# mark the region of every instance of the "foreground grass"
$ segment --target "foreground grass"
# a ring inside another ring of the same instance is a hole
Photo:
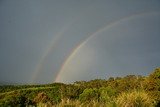
[[[61,99],[63,100],[59,103],[55,105],[53,105],[49,102],[44,103],[40,103],[36,106],[41,107],[154,107],[156,106],[156,102],[144,91],[133,91],[131,92],[125,92],[116,97],[117,98],[112,99],[112,101],[105,101],[107,102],[101,101],[92,100],[90,101],[82,102],[79,100]]]
[[[131,92],[125,92],[120,95],[116,98],[116,102],[115,100],[117,106],[120,107],[154,107],[155,105],[155,101],[144,91],[135,91]]]

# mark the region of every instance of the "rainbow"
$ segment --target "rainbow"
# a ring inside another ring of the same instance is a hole
[[[62,74],[65,68],[66,65],[67,67],[67,65],[72,59],[74,55],[76,55],[79,50],[89,41],[94,37],[111,28],[123,22],[135,19],[136,18],[147,16],[154,15],[160,15],[160,12],[152,11],[150,12],[143,12],[127,16],[120,19],[116,21],[113,21],[108,24],[102,28],[99,29],[90,35],[83,41],[74,48],[72,50],[69,56],[67,56],[60,69],[54,81],[55,82],[61,82],[60,77],[61,79],[61,74]]]
[[[62,28],[61,32],[60,32],[57,34],[56,35],[52,40],[45,52],[44,51],[43,55],[39,61],[36,67],[35,66],[35,70],[33,72],[32,76],[30,80],[31,80],[31,82],[32,84],[35,80],[37,76],[42,70],[44,62],[50,52],[55,48],[57,43],[64,33],[66,31],[67,31],[70,25],[65,26],[64,28]]]
[[[93,6],[93,3],[91,3],[88,7],[83,9],[80,13],[80,14],[74,17],[73,17],[72,21],[67,23],[67,24],[62,27],[61,31],[56,34],[53,38],[51,42],[48,46],[45,52],[43,53],[34,70],[31,78],[30,79],[30,83],[33,83],[36,79],[38,75],[42,70],[44,63],[45,60],[51,51],[55,48],[57,43],[58,43],[60,39],[65,33],[65,32],[69,30],[69,29],[74,23],[75,22],[80,19],[81,19],[81,16],[83,16],[90,11]]]

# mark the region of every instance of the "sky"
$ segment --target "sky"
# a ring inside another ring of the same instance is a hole
[[[70,83],[77,81],[85,80],[86,81],[94,79],[108,79],[109,77],[113,77],[129,75],[141,75],[145,76],[152,72],[155,68],[160,67],[160,0],[1,0],[0,3],[0,83],[2,82],[26,84],[47,83],[59,82]]]

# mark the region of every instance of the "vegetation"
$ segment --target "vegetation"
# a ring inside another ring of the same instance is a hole
[[[117,77],[115,78],[111,77],[107,80],[97,79],[86,82],[87,81],[78,81],[72,84],[55,83],[51,84],[39,85],[6,85],[0,86],[0,107],[55,107],[160,107],[160,68],[156,68],[152,73],[145,77],[142,76],[128,75],[124,77]]]

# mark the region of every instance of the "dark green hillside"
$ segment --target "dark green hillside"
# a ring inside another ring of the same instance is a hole
[[[89,81],[78,81],[72,84],[55,83],[51,84],[41,85],[6,85],[0,86],[0,106],[5,107],[9,107],[7,106],[14,107],[24,107],[28,106],[39,107],[47,106],[48,107],[52,106],[57,107],[75,107],[79,106],[84,107],[88,106],[91,107],[100,107],[98,106],[107,107],[105,106],[114,107],[125,107],[123,106],[130,107],[159,107],[160,105],[160,68],[157,68],[147,76],[145,77],[142,76],[128,75],[124,77],[111,77],[107,80],[97,79]]]

